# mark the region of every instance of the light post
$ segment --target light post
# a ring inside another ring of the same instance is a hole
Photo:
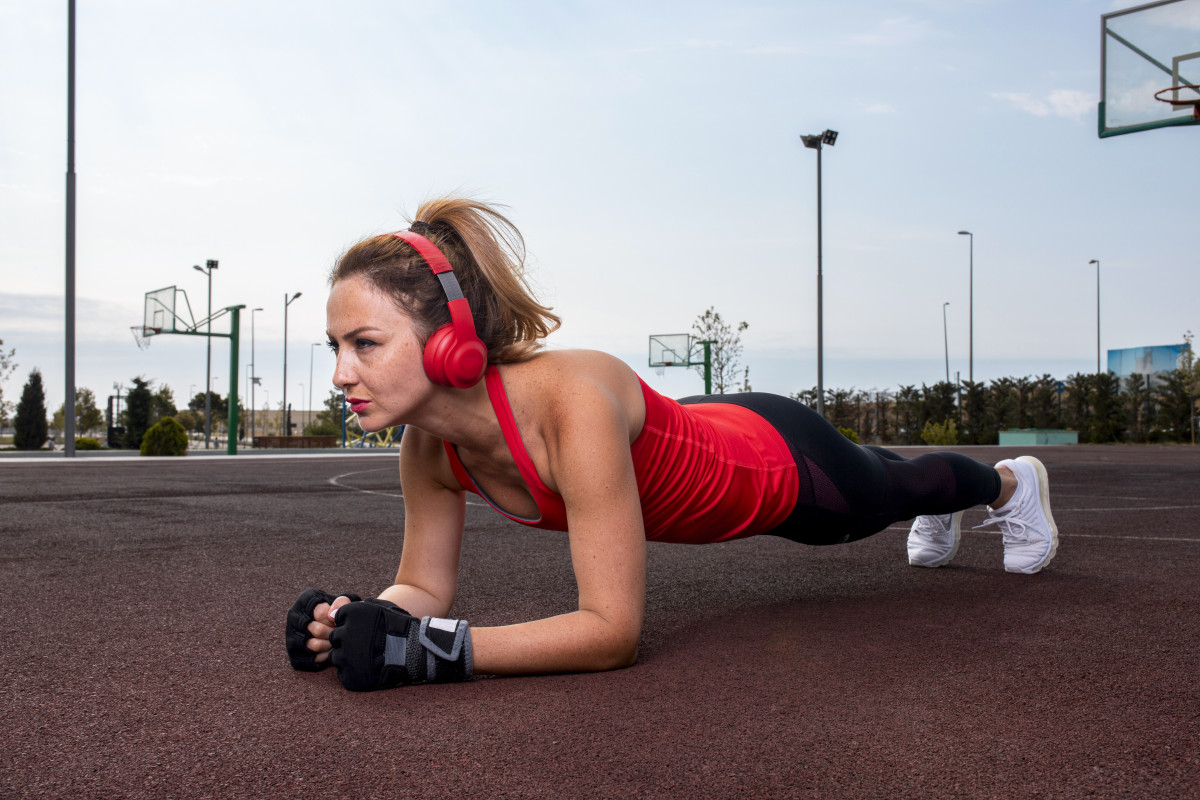
[[[250,405],[251,409],[250,418],[250,426],[251,438],[252,443],[255,432],[255,387],[260,381],[255,372],[254,341],[255,337],[254,333],[255,329],[254,313],[264,310],[261,308],[256,308],[251,310],[251,327],[252,331],[251,344],[251,360],[249,370],[251,376],[249,389],[250,395]]]
[[[1097,364],[1096,371],[1099,376],[1101,369],[1101,327],[1100,304],[1100,261],[1096,259],[1092,259],[1087,263],[1096,265],[1096,302],[1097,312],[1096,316],[1097,340]]]
[[[801,135],[804,147],[817,150],[817,374],[817,411],[823,418],[824,414],[823,369],[823,283],[822,260],[822,190],[821,153],[824,145],[834,146],[838,135],[837,131],[827,129],[819,135]]]
[[[217,260],[208,259],[205,268],[194,264],[194,269],[206,275],[208,280],[208,307],[206,323],[207,343],[205,414],[205,449],[209,449],[210,445],[211,431],[211,349],[212,287],[212,271],[218,268]]]
[[[301,397],[303,401],[305,394],[305,382],[298,382],[301,390]],[[303,427],[302,429],[302,436],[303,434]]]
[[[969,284],[969,381],[973,383],[973,233],[968,231],[959,231],[958,235],[967,235],[970,239]]]
[[[311,424],[311,415],[313,407],[313,401],[312,397],[313,389],[313,362],[315,351],[312,349],[322,346],[321,343],[312,343],[310,349],[310,375],[309,388],[308,411],[306,418],[306,427]]]
[[[287,332],[288,306],[301,296],[301,292],[297,292],[289,299],[285,291],[284,339],[283,382],[283,435],[290,436],[291,432],[289,421],[286,390],[287,380]]]
[[[947,324],[946,309],[950,304],[948,301],[943,303],[944,338],[945,352],[945,366],[946,382],[949,383],[948,352],[948,331]]]

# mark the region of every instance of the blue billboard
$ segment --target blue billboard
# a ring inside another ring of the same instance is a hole
[[[1108,350],[1108,370],[1120,377],[1124,389],[1124,380],[1128,375],[1136,373],[1145,375],[1151,387],[1162,384],[1161,373],[1168,372],[1183,366],[1183,357],[1187,350],[1187,343],[1180,344],[1153,346]]]

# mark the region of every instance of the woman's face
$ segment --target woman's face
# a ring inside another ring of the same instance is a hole
[[[337,358],[333,380],[334,386],[344,392],[364,431],[375,432],[407,421],[413,409],[428,398],[433,386],[425,374],[422,363],[422,346],[409,316],[400,310],[391,299],[360,277],[352,277],[334,283],[327,302],[327,335]]]

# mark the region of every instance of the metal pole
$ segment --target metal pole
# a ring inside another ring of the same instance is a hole
[[[75,0],[68,0],[68,94],[67,147],[65,261],[65,351],[64,456],[69,458],[75,456],[75,282],[75,235],[76,181],[74,159],[75,125]]]
[[[288,317],[288,306],[291,304],[285,291],[284,346],[283,373],[283,419],[282,426],[284,430],[282,435],[290,436],[290,425],[288,425],[287,402],[287,339]]]
[[[288,317],[288,306],[301,296],[301,292],[295,292],[289,300],[285,291],[284,361],[283,366],[283,435],[287,436],[291,436],[290,416],[288,412],[287,395],[286,384],[287,386],[287,339]]]
[[[969,285],[969,375],[968,380],[973,383],[973,233],[965,230],[960,230],[957,235],[966,235],[970,238]]]
[[[310,347],[310,379],[308,388],[309,394],[308,403],[308,407],[306,415],[306,427],[311,424],[311,417],[313,406],[313,402],[312,398],[313,392],[313,374],[314,348],[318,347],[320,343],[312,343]]]
[[[211,291],[212,279],[212,272],[209,268],[206,273],[208,280],[208,318],[206,326],[207,340],[206,383],[205,409],[206,415],[205,446],[206,450],[210,448],[211,426],[211,335],[212,301]]]
[[[818,142],[817,151],[817,326],[817,368],[818,374],[817,397],[817,411],[823,417],[825,416],[824,403],[823,376],[823,281],[822,258],[822,152],[823,148]]]
[[[245,306],[240,305],[227,308],[231,313],[230,356],[230,372],[228,409],[227,455],[236,455],[239,429],[239,417],[238,398],[235,393],[238,375],[239,343],[240,335],[240,312]]]
[[[251,311],[252,333],[251,341],[250,384],[250,397],[251,401],[250,416],[251,443],[255,433],[255,387],[257,382],[257,378],[255,370],[255,347],[254,343],[255,339],[255,325],[254,314],[263,309],[257,307]]]
[[[947,302],[943,302],[944,335],[945,355],[945,366],[946,382],[949,383],[948,352],[948,332],[946,310],[947,306],[951,303]]]
[[[1096,259],[1097,295],[1097,374],[1101,373],[1101,315],[1100,310],[1101,306],[1100,301],[1101,294],[1100,273],[1100,262]]]

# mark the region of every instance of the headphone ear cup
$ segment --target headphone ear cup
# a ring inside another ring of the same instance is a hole
[[[487,350],[482,341],[475,337],[463,342],[456,337],[453,324],[446,324],[434,332],[425,346],[423,354],[423,364],[426,375],[436,385],[457,388],[471,388],[481,379],[487,366]]]

